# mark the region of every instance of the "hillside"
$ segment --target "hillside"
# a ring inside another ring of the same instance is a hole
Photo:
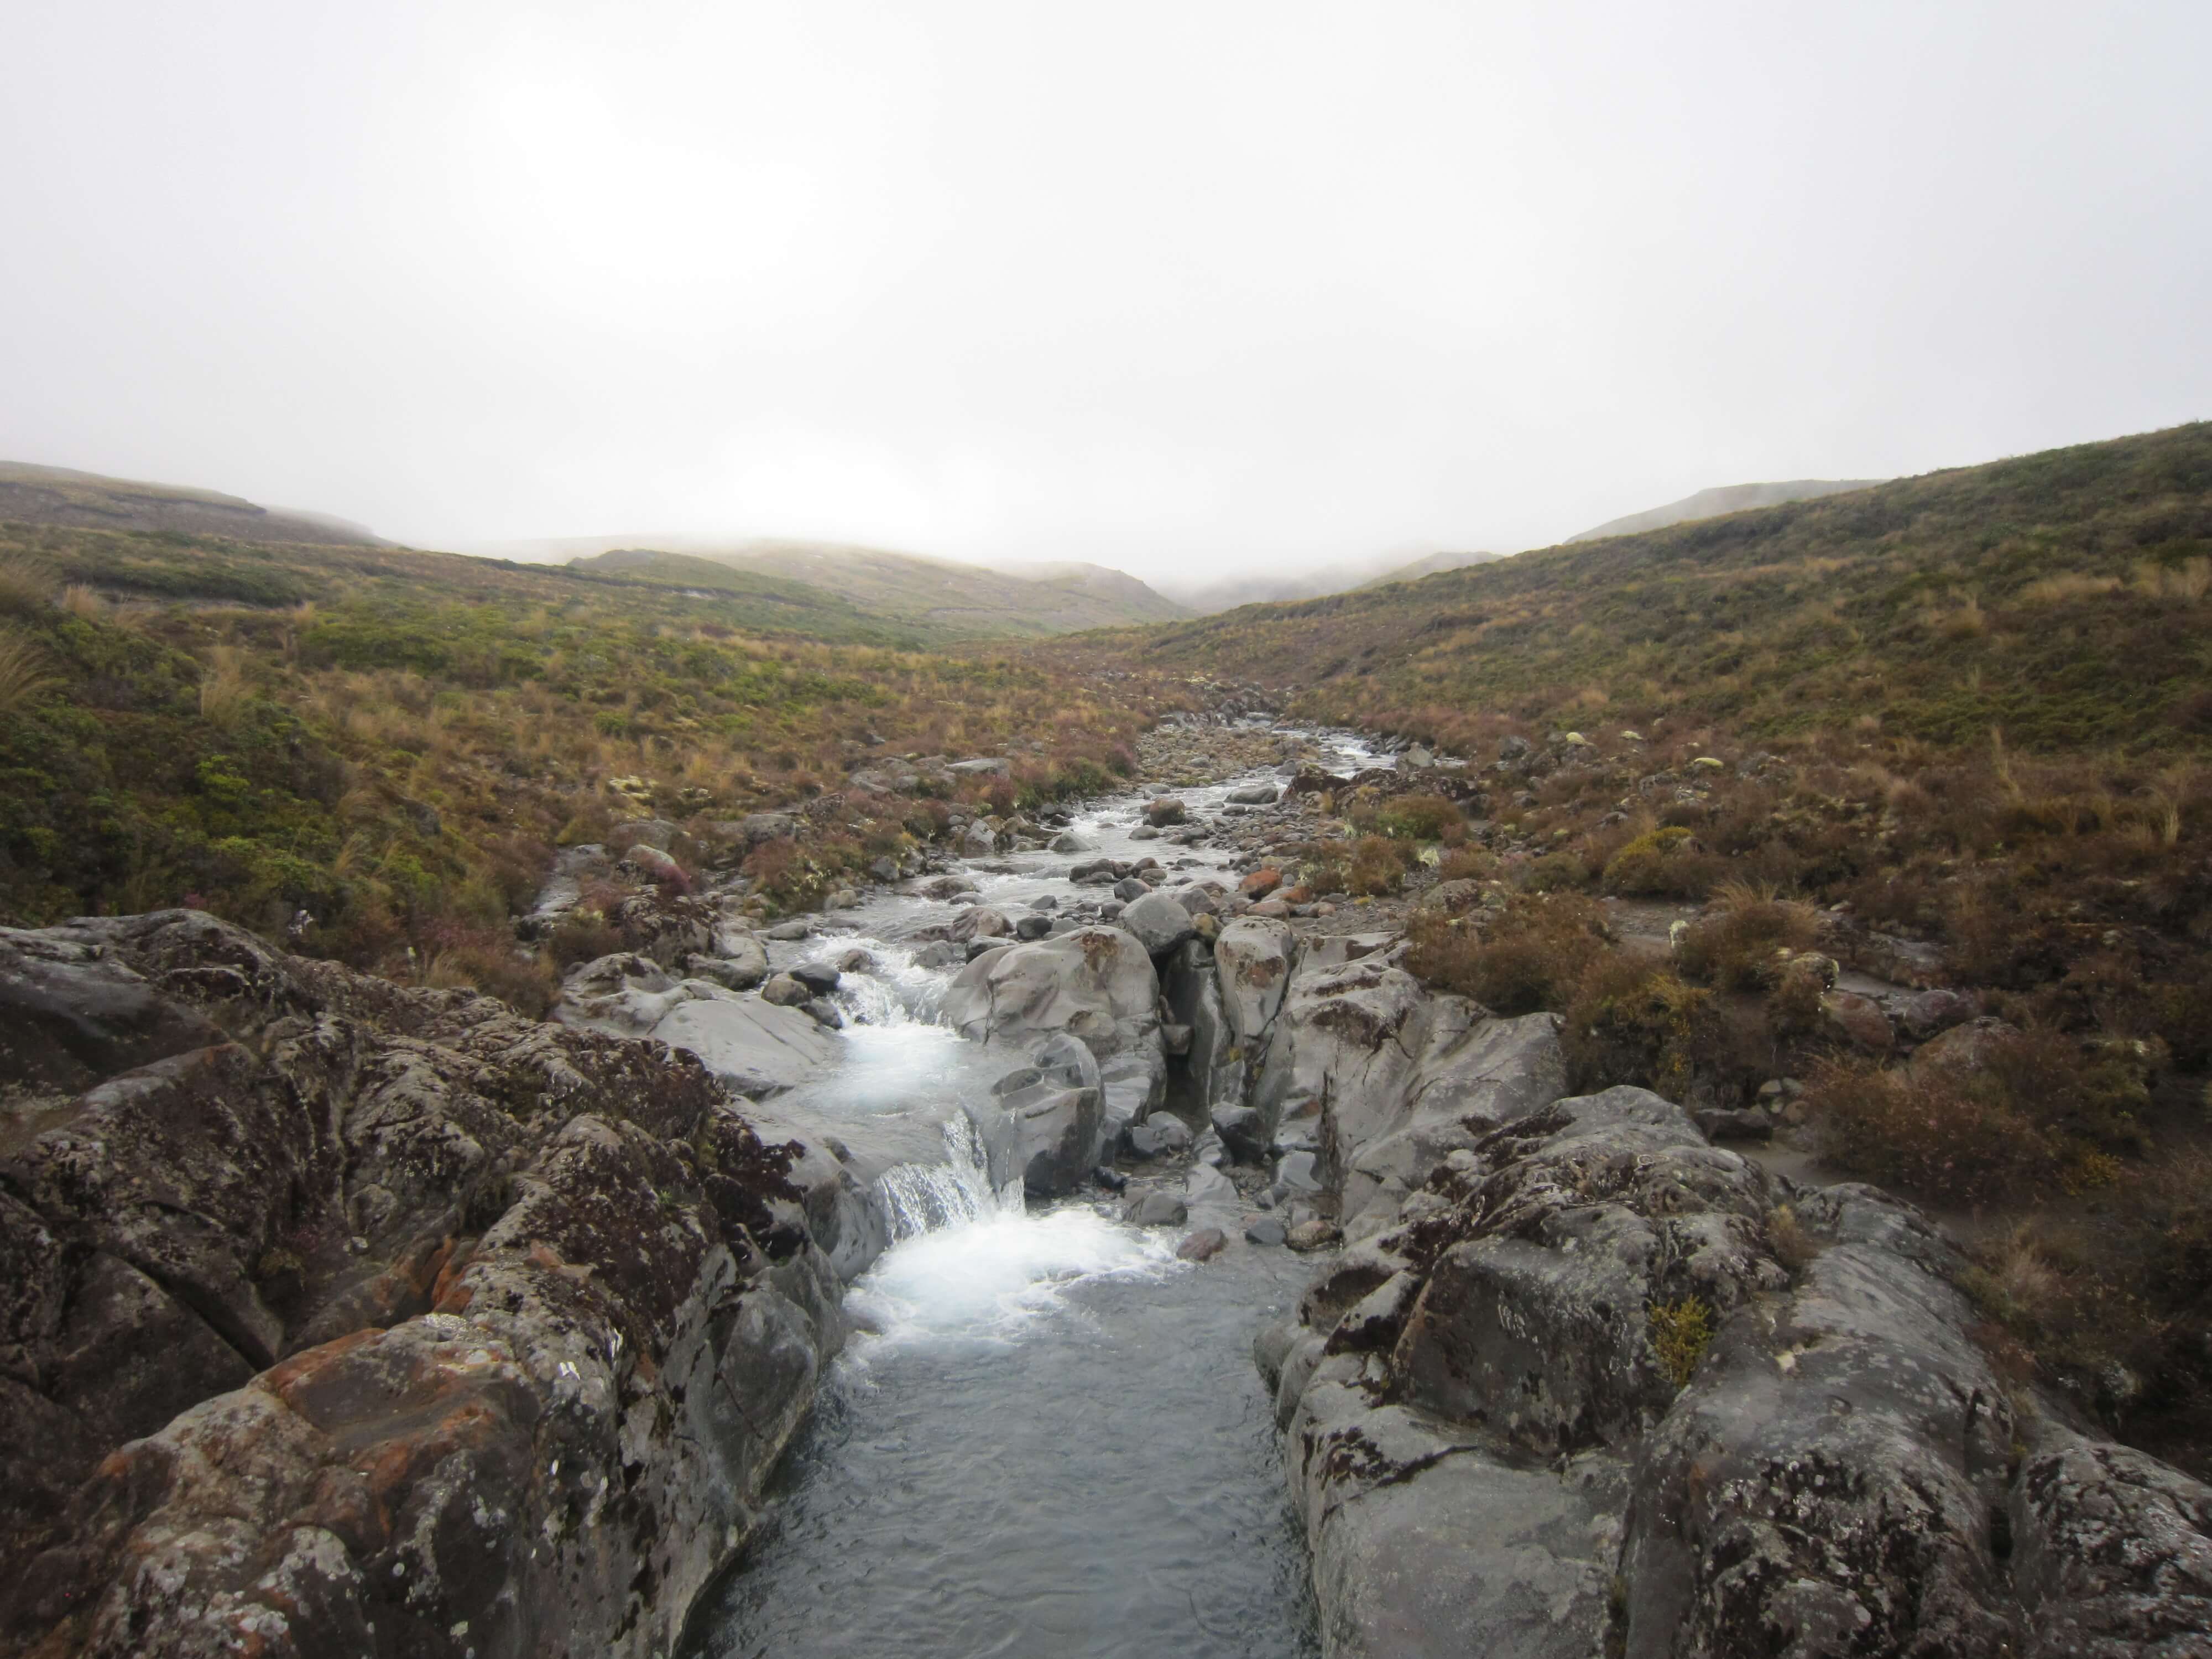
[[[0,522],[218,536],[252,542],[359,546],[380,544],[378,538],[359,526],[319,514],[270,509],[242,499],[204,489],[123,480],[62,468],[0,461]]]
[[[1570,544],[1642,532],[1677,524],[1874,487],[1882,480],[1801,480],[1790,482],[1758,483],[1706,489],[1675,502],[1609,521],[1566,538]]]
[[[1943,743],[1976,743],[2000,727],[2008,743],[2029,747],[2199,748],[2212,733],[2206,602],[2212,550],[2212,423],[2074,447],[1594,543],[1571,544],[1395,586],[1238,611],[1102,641],[1101,650],[1152,665],[1243,675],[1294,691],[1302,713],[1445,738],[1482,716],[1638,724],[1671,716],[1722,722],[1755,738],[1849,726]]]
[[[1264,569],[1194,584],[1187,583],[1167,590],[1178,605],[1200,615],[1216,614],[1246,605],[1312,599],[1358,588],[1414,579],[1437,571],[1507,556],[1438,550],[1407,562],[1401,553],[1301,569]]]
[[[1126,574],[1091,565],[1037,566],[1034,575],[860,546],[799,540],[752,540],[736,544],[678,536],[563,538],[473,550],[535,559],[552,559],[672,586],[727,586],[702,580],[701,565],[714,564],[752,579],[799,585],[834,598],[883,624],[930,639],[1036,636],[1174,618],[1188,613]],[[666,562],[653,563],[646,554],[660,554]],[[604,563],[609,554],[619,555],[616,567]]]
[[[1367,586],[1378,586],[1395,582],[1417,580],[1431,574],[1492,562],[1511,556],[1491,552],[1437,552],[1400,566],[1362,585]]]
[[[556,845],[602,839],[618,821],[647,812],[694,826],[703,846],[742,813],[835,793],[868,755],[1011,756],[1010,775],[974,781],[1012,803],[1102,789],[1130,759],[1149,694],[1119,682],[1109,703],[1050,662],[1020,662],[989,648],[908,650],[915,634],[804,585],[710,565],[724,586],[685,592],[610,570],[533,566],[388,548],[269,545],[185,535],[0,524],[0,926],[192,903],[308,951],[410,980],[436,971],[530,1006],[544,996],[548,962],[516,959],[508,918],[538,890]],[[934,800],[871,809],[854,802],[802,864],[766,873],[763,890],[789,904],[945,821]]]

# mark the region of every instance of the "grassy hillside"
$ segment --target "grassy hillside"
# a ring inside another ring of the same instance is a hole
[[[1662,718],[1717,722],[1755,739],[1840,727],[1950,744],[1984,741],[1994,727],[2016,749],[2197,750],[2212,731],[2212,425],[2201,423],[2152,434],[2070,448],[1623,538],[1532,552],[1403,585],[1233,612],[1112,641],[1109,650],[1150,665],[1237,673],[1295,690],[1304,712],[1452,741],[1499,714],[1532,721],[1647,723]]]
[[[100,528],[214,535],[258,542],[374,546],[379,539],[360,527],[316,514],[272,511],[240,498],[194,488],[128,481],[60,468],[0,461],[0,521]]]
[[[0,525],[0,923],[35,926],[69,915],[196,903],[275,936],[306,909],[305,948],[404,976],[439,958],[518,994],[507,918],[536,890],[557,843],[601,839],[619,819],[649,811],[694,826],[706,845],[714,822],[842,790],[847,773],[872,755],[1011,753],[1013,779],[976,783],[1014,802],[1103,788],[1127,766],[1149,703],[1143,687],[1117,681],[1111,702],[1055,665],[986,652],[916,653],[882,625],[817,593],[750,586],[705,599],[622,576],[394,550],[264,546],[191,537]],[[860,860],[942,823],[918,804],[848,801],[824,859]]]
[[[532,557],[564,557],[577,568],[674,586],[727,586],[738,580],[803,586],[919,641],[1035,636],[1178,617],[1188,613],[1127,574],[1089,565],[1042,566],[1031,575],[858,546],[804,541],[761,540],[732,545],[684,538],[615,538],[516,544],[515,550]],[[732,574],[716,583],[704,567],[718,567]]]
[[[1772,1131],[1767,1100],[1838,1169],[1977,1218],[1980,1340],[2002,1370],[2070,1389],[2113,1431],[2197,1469],[2212,1468],[2212,425],[2198,424],[1516,557],[1403,584],[1069,642],[1054,655],[1274,685],[1297,713],[1419,737],[1468,764],[1394,797],[1379,784],[1328,793],[1345,825],[1285,856],[1300,886],[1378,899],[1418,890],[1410,968],[1503,1012],[1557,1010],[1574,1087],[1633,1083]],[[1853,995],[1842,969],[1929,987],[1934,1001]],[[1953,1029],[1948,1060],[1911,1041],[1976,1016],[1997,1023]]]
[[[1571,544],[1636,533],[1740,512],[1870,488],[1885,481],[1877,479],[1808,480],[1750,483],[1705,489],[1675,502],[1617,519],[1565,538]]]

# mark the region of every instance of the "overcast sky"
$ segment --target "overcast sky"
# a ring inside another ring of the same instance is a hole
[[[596,4],[0,0],[0,456],[204,486],[350,517],[420,546],[630,530],[822,536],[975,559],[1088,558],[1167,580],[1438,548],[1522,548],[1720,483],[1918,471],[2212,416],[2212,4],[2202,0],[1443,3],[996,0]]]

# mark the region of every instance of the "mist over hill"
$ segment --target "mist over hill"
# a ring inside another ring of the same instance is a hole
[[[747,577],[805,586],[879,618],[940,635],[1039,635],[1184,617],[1190,612],[1125,573],[1094,564],[1070,562],[992,568],[854,544],[793,538],[730,539],[662,534],[559,538],[475,547],[471,551],[528,561],[551,561],[680,586],[731,587],[716,569]]]
[[[1875,487],[1885,480],[1805,480],[1749,483],[1709,488],[1672,503],[1617,519],[1565,538],[1571,544],[1659,529],[1671,525]]]
[[[165,531],[255,542],[364,546],[384,544],[372,532],[336,517],[295,509],[271,509],[239,497],[198,488],[121,479],[70,469],[15,462],[0,462],[0,521],[132,531]]]

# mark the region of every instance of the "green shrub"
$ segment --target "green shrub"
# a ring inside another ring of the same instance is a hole
[[[1602,885],[1606,892],[1632,896],[1682,896],[1681,866],[1692,839],[1690,830],[1666,825],[1634,838],[1609,860],[1602,872]]]

